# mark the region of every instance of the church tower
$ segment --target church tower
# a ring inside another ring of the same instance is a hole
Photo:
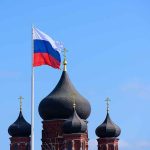
[[[65,52],[66,52],[64,49],[64,59],[63,63],[64,67],[61,77],[58,83],[52,92],[41,101],[39,105],[39,113],[42,119],[43,119],[42,124],[43,124],[42,135],[42,150],[49,149],[60,150],[64,150],[64,147],[68,141],[68,136],[71,134],[65,134],[63,128],[66,121],[67,120],[71,118],[79,118],[79,121],[83,120],[85,120],[81,122],[85,122],[82,124],[85,124],[86,120],[90,114],[91,110],[91,108],[89,102],[82,96],[79,93],[75,88],[71,82],[68,75],[67,70],[67,64]],[[73,136],[71,136],[73,143],[75,138],[81,139],[80,141],[83,139],[88,139],[88,135],[87,132],[83,135],[86,137],[82,138],[80,134],[78,138],[76,134],[73,138]],[[75,95],[76,104],[76,108],[74,110],[73,106],[72,108],[74,99],[73,95]]]
[[[88,149],[88,145],[87,128],[87,122],[79,117],[76,111],[76,106],[74,102],[73,107],[73,111],[74,109],[72,116],[64,122],[63,126],[64,140],[65,141],[64,146],[64,150],[86,150]]]
[[[107,105],[107,112],[106,117],[104,121],[101,125],[97,127],[96,131],[95,131],[97,136],[100,138],[97,139],[98,143],[98,150],[118,150],[118,143],[119,139],[117,138],[120,134],[121,133],[121,129],[114,123],[113,122],[110,117],[109,112],[109,100],[110,102],[109,98],[106,99]]]
[[[31,126],[24,118],[22,112],[22,99],[23,99],[20,95],[20,110],[19,115],[17,119],[13,124],[9,126],[8,130],[8,134],[9,133],[11,137],[10,138],[10,150],[30,150],[30,140],[31,130]]]

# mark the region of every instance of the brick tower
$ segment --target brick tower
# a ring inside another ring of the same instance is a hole
[[[73,107],[74,111],[71,117],[64,122],[63,128],[64,136],[63,134],[64,138],[64,149],[67,150],[71,149],[74,150],[87,150],[88,148],[88,144],[87,127],[87,122],[80,118],[77,113],[75,109],[75,103]]]
[[[30,150],[30,138],[31,130],[31,126],[24,118],[22,112],[22,98],[20,95],[20,111],[19,115],[17,119],[13,124],[9,126],[8,130],[8,134],[9,133],[11,137],[10,138],[10,150]]]
[[[100,138],[97,139],[98,143],[98,150],[118,150],[118,140],[120,139],[116,138],[120,135],[121,131],[121,129],[115,124],[114,124],[109,115],[109,100],[110,102],[109,98],[106,99],[107,103],[107,113],[106,117],[104,121],[101,125],[97,127],[96,131],[96,135]]]
[[[63,63],[64,67],[63,72],[60,79],[58,83],[52,92],[40,102],[39,107],[39,113],[42,119],[43,119],[42,124],[43,124],[42,135],[42,150],[49,149],[60,150],[64,150],[64,148],[68,141],[69,135],[64,134],[63,129],[64,122],[74,113],[74,110],[72,106],[74,100],[73,95],[77,96],[76,97],[76,111],[78,115],[81,119],[86,120],[90,114],[91,110],[90,104],[89,103],[84,97],[80,95],[71,82],[67,73],[67,63],[65,53],[64,54],[64,59]],[[85,143],[86,147],[88,145],[87,142],[88,136],[87,132],[83,134],[77,134],[73,136],[71,136],[73,142],[71,144],[69,141],[70,145],[74,145],[75,139],[80,139],[80,143]]]

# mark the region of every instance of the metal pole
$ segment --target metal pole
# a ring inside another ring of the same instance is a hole
[[[32,29],[32,55],[31,53],[32,59],[32,63],[31,78],[31,150],[34,150],[34,73],[33,60],[34,62],[33,57],[34,46],[33,39],[33,26]]]

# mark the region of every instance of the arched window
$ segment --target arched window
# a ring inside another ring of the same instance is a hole
[[[114,150],[114,145],[109,145],[109,150]]]
[[[67,150],[72,150],[72,142],[69,142],[67,146]]]
[[[29,142],[26,146],[26,150],[30,150],[30,145]]]
[[[85,141],[82,141],[82,150],[85,150]]]
[[[14,150],[20,150],[18,148],[18,144],[14,144]]]
[[[115,150],[118,150],[118,145],[115,145]]]
[[[107,150],[107,146],[106,145],[102,145],[101,148],[103,150]]]

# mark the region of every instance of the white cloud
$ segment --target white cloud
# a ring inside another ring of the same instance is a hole
[[[134,141],[135,142],[131,141],[120,140],[119,142],[119,146],[121,150],[133,150],[131,149],[141,150],[150,149],[150,141],[146,140]]]
[[[140,141],[136,143],[136,147],[138,147],[142,149],[143,148],[150,148],[150,141]]]
[[[134,94],[140,97],[145,98],[150,98],[150,93],[149,95],[150,91],[150,85],[146,85],[138,81],[133,81],[133,82],[125,84],[126,85],[123,85],[121,89],[122,89],[122,91],[130,94]]]

